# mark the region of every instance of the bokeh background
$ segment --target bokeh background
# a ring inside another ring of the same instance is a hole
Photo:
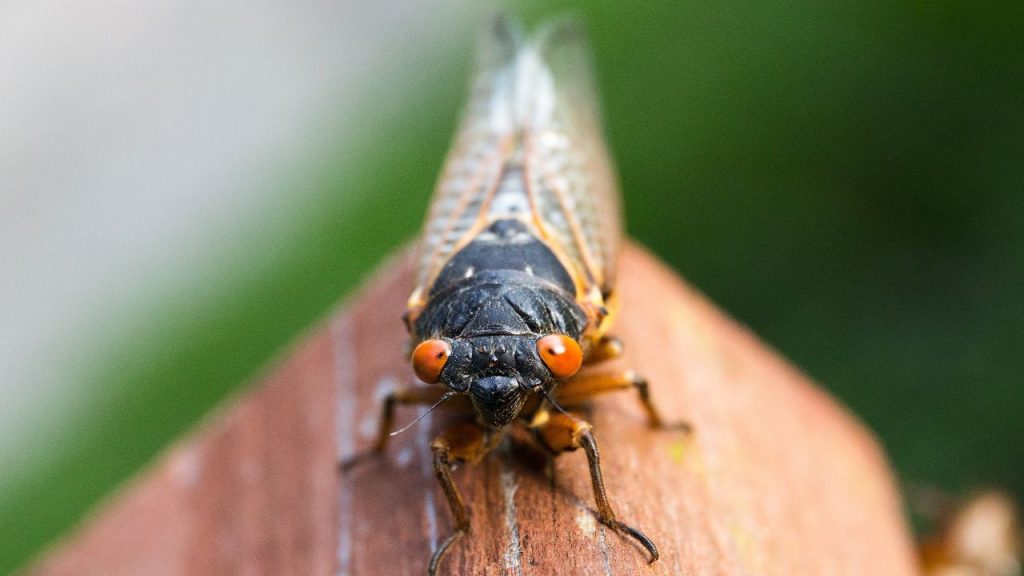
[[[205,2],[15,0],[0,7],[0,521],[0,574],[10,571],[75,524],[112,490],[251,378],[417,231],[463,99],[476,31],[499,6],[465,1],[292,3],[281,0]],[[832,391],[878,433],[902,478],[955,493],[996,484],[1024,498],[1024,4],[1017,2],[772,2],[740,0],[726,3],[652,2],[504,3],[531,24],[571,7],[590,28],[609,140],[618,162],[631,233],[727,310]]]

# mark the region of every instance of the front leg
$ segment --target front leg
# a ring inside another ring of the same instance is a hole
[[[593,434],[592,427],[589,423],[568,413],[554,413],[537,431],[538,438],[551,452],[558,453],[583,448],[588,460],[591,479],[600,521],[617,532],[631,537],[644,547],[650,555],[648,563],[652,563],[659,558],[659,553],[655,544],[641,531],[618,520],[611,505],[605,489],[600,463],[600,457],[596,441]]]
[[[404,386],[388,393],[383,402],[376,440],[371,449],[353,455],[340,463],[340,468],[344,473],[369,457],[382,454],[386,449],[394,423],[394,414],[396,405],[431,405],[438,401],[444,395],[445,390],[438,386],[429,387],[423,386]]]
[[[454,520],[453,533],[447,537],[433,553],[429,562],[427,572],[428,576],[434,576],[442,559],[450,547],[469,530],[470,524],[469,516],[462,498],[451,476],[452,463],[459,461],[479,462],[500,438],[499,434],[486,431],[474,423],[464,422],[450,427],[431,442],[434,472],[447,500]]]

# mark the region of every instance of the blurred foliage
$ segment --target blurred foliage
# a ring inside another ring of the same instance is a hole
[[[725,308],[836,393],[879,434],[903,478],[957,491],[979,484],[1003,485],[1024,498],[1024,282],[1024,41],[1024,10],[1020,3],[770,3],[747,1],[708,4],[599,2],[580,12],[591,30],[609,137],[620,169],[630,231]],[[325,150],[316,200],[299,207],[295,229],[276,239],[262,267],[222,271],[219,295],[199,304],[179,294],[114,350],[94,378],[116,392],[72,445],[72,451],[0,501],[0,572],[6,572],[80,517],[100,498],[262,366],[417,229],[456,120],[470,55],[436,71],[401,111],[376,111],[367,116],[361,149],[338,157]],[[559,10],[547,2],[524,8],[532,23]],[[358,178],[340,175],[337,165],[358,165]]]
[[[604,5],[592,18],[608,128],[619,162],[631,231],[723,306],[842,398],[881,436],[904,479],[958,489],[991,482],[1024,494],[1024,221],[1024,11],[1021,7],[916,3],[892,5],[742,3],[734,6],[678,7]]]

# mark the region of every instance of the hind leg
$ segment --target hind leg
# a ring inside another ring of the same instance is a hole
[[[641,531],[618,520],[610,503],[604,483],[597,444],[590,424],[568,413],[555,413],[541,426],[536,431],[537,437],[548,449],[555,453],[583,449],[587,457],[593,489],[600,521],[617,532],[631,537],[646,549],[650,555],[648,562],[652,563],[658,559],[659,553],[654,543]]]

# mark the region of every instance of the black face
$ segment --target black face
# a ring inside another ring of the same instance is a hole
[[[443,340],[451,345],[451,353],[440,373],[430,373],[425,381],[442,383],[468,396],[482,421],[493,427],[505,426],[517,417],[530,395],[552,385],[554,378],[539,356],[536,342],[545,335],[560,334],[577,341],[588,320],[575,299],[576,284],[554,253],[521,222],[514,220],[499,220],[459,251],[444,267],[431,287],[429,300],[421,313],[409,327],[414,341]],[[441,361],[442,357],[435,356],[431,361]]]
[[[500,428],[512,422],[519,414],[529,396],[550,385],[553,380],[551,374],[541,360],[537,352],[535,335],[499,335],[455,339],[451,341],[452,353],[440,375],[441,382],[456,391],[467,394],[481,420],[491,427]]]

